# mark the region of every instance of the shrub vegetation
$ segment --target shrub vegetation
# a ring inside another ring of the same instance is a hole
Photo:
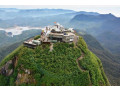
[[[74,44],[62,43],[55,43],[52,52],[48,51],[50,50],[50,45],[46,45],[42,44],[42,45],[37,47],[34,49],[29,48],[21,46],[11,54],[4,59],[0,65],[2,66],[4,64],[9,60],[13,58],[13,56],[17,56],[19,60],[18,61],[17,67],[15,68],[14,73],[10,76],[8,77],[0,75],[0,80],[5,80],[4,82],[0,81],[0,85],[15,85],[15,83],[17,76],[18,73],[25,73],[21,67],[25,69],[29,69],[32,73],[31,73],[32,75],[35,79],[37,83],[34,85],[47,85],[47,86],[51,85],[62,86],[60,85],[71,86],[78,86],[83,85],[81,86],[96,85],[109,85],[109,83],[104,73],[101,62],[92,52],[88,50],[87,46],[82,37],[80,37],[78,42],[77,47],[74,47]],[[81,61],[80,59],[79,62],[83,70],[85,71],[81,71],[78,67],[76,60],[80,57],[82,53],[84,53],[84,57]],[[31,83],[24,84],[24,83],[21,85],[31,85]]]

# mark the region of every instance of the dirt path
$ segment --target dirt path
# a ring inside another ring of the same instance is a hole
[[[81,66],[79,62],[80,59],[81,61],[84,57],[84,53],[82,52],[81,56],[76,60],[76,62],[78,66],[78,67],[81,71],[85,72],[85,71]]]
[[[53,43],[51,43],[50,47],[50,51],[54,50],[53,49]]]
[[[82,67],[81,66],[79,62],[80,59],[81,61],[84,57],[84,53],[82,52],[81,56],[76,60],[77,65],[80,71],[84,72],[88,71],[89,72],[89,76],[90,80],[89,78],[90,84],[88,85],[92,86],[92,84],[91,80],[92,80],[90,76],[90,72],[87,70],[86,70]]]

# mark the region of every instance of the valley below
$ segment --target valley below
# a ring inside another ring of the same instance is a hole
[[[35,29],[33,30],[41,30],[45,28],[37,27],[33,27],[23,26],[25,27],[19,26],[14,26],[16,27],[4,28],[0,28],[0,30],[5,31],[6,35],[12,37],[15,35],[19,35],[23,33],[23,31],[31,30]]]

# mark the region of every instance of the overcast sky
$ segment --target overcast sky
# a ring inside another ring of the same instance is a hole
[[[93,12],[97,12],[102,14],[111,13],[115,15],[116,16],[120,17],[120,6],[115,5],[117,6],[108,5],[110,6],[106,5],[108,6],[103,5],[105,6],[101,5],[96,6],[98,5],[11,5],[3,6],[5,5],[0,5],[0,8],[13,8],[28,9],[38,9],[39,7],[39,9],[43,8],[47,8],[52,9],[50,8],[59,9],[57,8],[62,9],[69,9],[77,11],[84,11]]]

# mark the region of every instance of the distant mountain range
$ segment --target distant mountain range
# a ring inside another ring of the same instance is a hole
[[[48,16],[61,14],[68,13],[73,13],[76,11],[70,10],[56,9],[18,9],[10,8],[12,9],[6,8],[0,8],[0,12],[1,10],[0,15],[0,19],[5,19],[3,20],[11,19],[19,17],[43,17]],[[9,13],[9,17],[8,15]]]
[[[120,42],[120,36],[119,38],[120,32],[120,18],[116,17],[115,16],[111,14],[106,14],[94,15],[90,15],[78,14],[80,15],[76,15],[70,22],[70,25],[74,27],[75,28],[81,29],[87,32],[88,33],[89,33],[95,37],[96,37],[96,38],[102,45],[108,49],[113,53],[116,54],[120,54],[120,48],[119,50]]]
[[[112,20],[117,18],[111,14],[94,14],[96,15],[92,14],[78,14],[80,15],[76,15],[72,20],[73,22],[74,20],[81,21],[92,21],[90,22],[95,21],[93,22],[97,21],[100,22],[101,21]]]

